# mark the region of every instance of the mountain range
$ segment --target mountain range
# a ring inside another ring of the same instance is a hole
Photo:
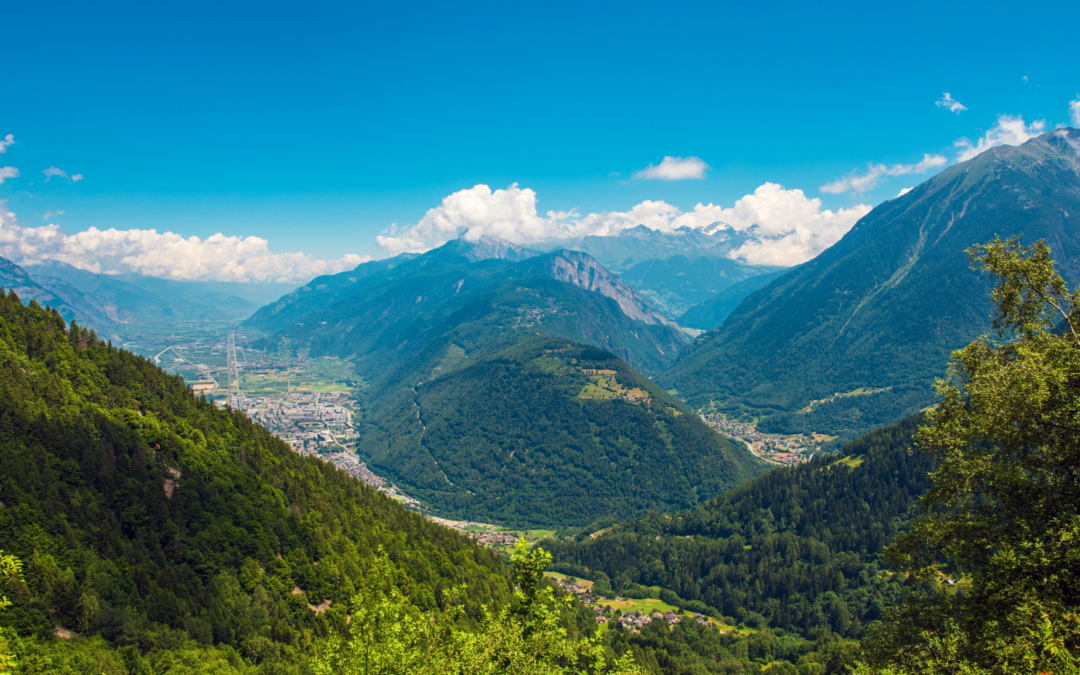
[[[834,245],[816,258],[785,273],[747,297],[718,328],[701,336],[659,380],[693,405],[760,420],[758,429],[795,433],[809,430],[856,433],[902,417],[934,402],[932,382],[943,373],[949,354],[989,330],[992,316],[988,277],[970,269],[966,250],[974,244],[1022,234],[1024,242],[1046,239],[1070,286],[1080,281],[1080,131],[1061,127],[1018,146],[999,146],[947,169],[903,195],[877,206]]]
[[[140,325],[164,325],[193,320],[214,320],[224,322],[240,320],[292,288],[290,284],[204,281],[179,281],[134,274],[110,275],[93,273],[56,260],[50,260],[20,265],[0,257],[0,285],[15,292],[25,301],[35,300],[58,309],[66,320],[72,319],[114,339],[122,339],[123,334]]]
[[[528,524],[585,523],[605,515],[631,515],[652,508],[687,507],[760,472],[764,466],[745,450],[713,433],[693,412],[636,371],[660,372],[690,339],[651,304],[587,254],[572,251],[538,254],[490,238],[475,242],[456,240],[424,255],[360,266],[355,272],[321,278],[255,314],[246,324],[272,333],[255,347],[306,349],[311,356],[331,355],[347,359],[368,384],[361,393],[359,453],[373,468],[444,513]]]
[[[668,316],[674,318],[743,280],[750,277],[771,272],[780,268],[745,264],[728,256],[750,238],[746,235],[718,223],[706,228],[679,227],[669,233],[640,225],[608,235],[595,235],[543,242],[535,246],[544,250],[568,249],[588,253],[607,269],[612,271],[647,298]]]

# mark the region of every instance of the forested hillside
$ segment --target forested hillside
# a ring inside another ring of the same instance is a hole
[[[953,352],[990,328],[990,290],[986,279],[970,269],[965,249],[995,237],[1023,234],[1028,243],[1045,238],[1070,285],[1080,279],[1080,130],[1064,128],[1048,132],[1018,147],[999,146],[944,171],[905,194],[877,206],[831,248],[747,297],[719,329],[701,337],[658,382],[677,391],[695,407],[710,406],[729,415],[762,418],[759,430],[792,433],[811,431],[857,433],[914,413],[933,401],[932,385]],[[882,389],[878,394],[840,398],[800,414],[811,402],[863,388]]]
[[[879,556],[906,522],[918,499],[930,485],[927,473],[934,465],[928,456],[908,452],[918,419],[911,418],[848,443],[839,455],[825,455],[801,466],[773,470],[688,512],[672,514],[654,513],[606,531],[601,536],[578,543],[544,542],[562,570],[609,581],[616,593],[644,593],[649,585],[662,587],[661,596],[754,627],[781,628],[814,640],[832,634],[857,638],[866,624],[881,617],[885,608],[901,597],[902,585],[886,571]]]
[[[57,311],[22,305],[14,293],[0,297],[0,549],[23,560],[25,581],[3,592],[15,603],[0,614],[0,624],[17,630],[24,659],[46,658],[34,644],[56,633],[98,636],[112,647],[134,647],[123,656],[129,672],[165,672],[161,660],[187,660],[218,673],[259,663],[272,673],[276,663],[296,663],[317,638],[346,625],[345,604],[381,549],[392,564],[400,590],[420,609],[438,611],[445,590],[460,583],[468,586],[463,623],[478,623],[481,603],[504,600],[510,592],[501,560],[493,553],[406,510],[328,464],[297,455],[241,413],[218,409],[146,360],[116,348],[74,323],[69,331]]]
[[[545,526],[583,526],[602,516],[630,517],[649,509],[686,509],[763,471],[762,462],[712,431],[692,411],[610,353],[558,338],[524,333],[467,359],[464,350],[448,350],[442,361],[432,361],[414,388],[389,388],[375,409],[366,414],[359,451],[374,465],[440,511],[463,517]]]

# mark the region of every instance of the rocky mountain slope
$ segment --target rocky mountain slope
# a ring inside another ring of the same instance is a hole
[[[584,524],[607,513],[629,516],[651,508],[689,507],[762,471],[763,465],[746,450],[720,437],[684,406],[637,371],[657,372],[672,363],[689,340],[677,326],[587,254],[569,251],[532,255],[488,241],[479,252],[474,243],[460,240],[332,290],[339,299],[263,339],[254,346],[270,349],[305,349],[310,355],[346,358],[367,384],[360,394],[361,412],[353,419],[362,433],[357,452],[374,470],[445,515],[535,525]],[[282,311],[294,312],[308,300],[302,291]],[[269,310],[252,317],[251,324],[277,321]]]
[[[312,346],[315,352],[351,356],[385,365],[385,358],[400,358],[456,325],[457,314],[477,298],[500,287],[533,287],[535,282],[547,280],[559,283],[519,298],[509,314],[533,317],[513,325],[534,326],[556,335],[610,349],[646,371],[654,373],[674,362],[677,352],[690,341],[676,325],[630,287],[587,255],[569,250],[539,255],[486,236],[477,243],[458,239],[428,253],[399,262],[400,258],[361,265],[353,272],[322,278],[257,312],[244,324]],[[604,309],[606,299],[618,308],[614,313]],[[579,316],[580,321],[565,320],[572,315]],[[590,335],[604,336],[596,341]]]
[[[704,335],[659,382],[676,389],[695,406],[711,406],[729,413],[767,417],[759,428],[777,431],[848,431],[871,428],[922,408],[933,401],[932,380],[942,372],[951,352],[988,330],[992,314],[987,277],[970,269],[965,248],[994,238],[1022,235],[1025,242],[1045,238],[1070,285],[1080,280],[1080,130],[1062,128],[1042,135],[1018,147],[1001,146],[946,170],[902,196],[879,205],[832,248],[747,297],[719,329]],[[830,400],[802,413],[812,401]]]

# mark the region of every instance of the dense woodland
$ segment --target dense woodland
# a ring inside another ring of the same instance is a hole
[[[629,594],[647,593],[646,587],[661,587],[661,598],[753,628],[779,628],[816,640],[833,634],[856,639],[866,624],[881,617],[885,608],[900,597],[903,586],[887,573],[880,555],[903,526],[921,494],[929,487],[927,472],[933,465],[932,458],[908,452],[917,421],[913,418],[872,433],[846,446],[840,455],[825,455],[801,466],[774,470],[693,510],[673,515],[654,513],[609,530],[598,537],[577,543],[547,542],[559,569],[608,582],[614,591]]]
[[[0,548],[23,561],[23,578],[4,593],[14,603],[0,614],[0,625],[14,630],[28,672],[55,672],[42,661],[97,644],[49,640],[57,627],[84,636],[98,636],[101,650],[120,648],[129,672],[161,672],[154,659],[188,658],[226,664],[219,672],[261,664],[266,673],[299,661],[318,639],[345,625],[345,605],[381,550],[397,571],[400,590],[420,609],[438,611],[448,588],[464,584],[469,588],[459,622],[477,626],[483,605],[509,598],[509,584],[501,559],[449,530],[425,521],[326,463],[296,455],[241,413],[218,409],[145,359],[117,349],[74,323],[68,331],[58,313],[32,305],[24,308],[13,293],[0,298]]]
[[[467,518],[494,518],[504,522],[549,526],[583,526],[603,516],[627,518],[651,509],[682,510],[763,471],[763,464],[744,449],[715,434],[690,409],[608,352],[557,338],[523,334],[443,375],[439,371],[411,389],[397,391],[369,414],[360,450],[372,465],[396,478],[407,478],[412,493],[446,512]],[[606,399],[581,397],[592,381],[584,370],[608,370],[619,391],[642,391],[645,399],[630,400],[605,391]]]

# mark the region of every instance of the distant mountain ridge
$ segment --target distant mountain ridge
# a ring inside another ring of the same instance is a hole
[[[67,320],[74,319],[79,323],[111,338],[121,338],[123,334],[137,325],[162,324],[197,319],[237,320],[247,316],[257,308],[291,289],[290,284],[201,281],[179,281],[135,274],[111,275],[93,273],[60,261],[50,260],[20,265],[0,257],[0,282],[7,288],[15,290],[27,303],[32,299],[57,308]]]
[[[729,286],[707,299],[687,309],[677,320],[683,327],[703,330],[712,330],[720,327],[727,318],[747,296],[788,272],[790,267],[760,274],[745,278]]]
[[[1069,284],[1080,282],[1080,131],[1063,128],[1042,135],[1018,147],[1000,146],[946,170],[902,196],[879,205],[831,248],[747,297],[719,328],[701,337],[659,381],[675,389],[695,406],[709,406],[737,415],[765,417],[759,428],[781,431],[867,429],[916,411],[933,401],[932,380],[942,374],[950,353],[989,329],[992,312],[987,278],[970,269],[965,249],[999,235],[1006,237],[1023,233],[1025,242],[1046,238]],[[888,390],[878,393],[842,398],[800,415],[809,402],[864,387]]]
[[[562,281],[613,299],[627,316],[649,325],[665,325],[677,331],[677,325],[624,282],[586,254],[562,250],[546,254],[528,249],[495,237],[485,236],[474,242],[459,238],[423,255],[403,254],[394,258],[362,264],[352,271],[322,277],[257,311],[244,324],[268,332],[282,330],[332,306],[368,292],[382,284],[433,275],[451,269],[466,268],[476,280],[544,278]],[[454,295],[461,294],[463,286],[454,289]],[[467,276],[455,280],[464,284]],[[493,261],[485,266],[474,264]],[[467,291],[475,290],[473,283]]]
[[[663,260],[676,255],[724,257],[750,239],[748,235],[718,224],[710,228],[692,228],[684,226],[669,232],[654,230],[642,224],[610,235],[589,235],[581,237],[550,240],[535,245],[547,251],[569,249],[587,253],[596,259],[607,269],[620,273],[640,263],[654,259]]]
[[[34,279],[24,268],[4,258],[0,258],[0,285],[10,291],[15,291],[18,296],[27,303],[33,300],[56,309],[66,321],[74,320],[85,326],[93,328],[107,335],[134,320],[134,315],[119,307],[107,298],[90,292],[81,292],[64,280],[47,277]]]
[[[749,265],[723,256],[680,254],[664,259],[653,258],[637,264],[619,273],[620,278],[666,312],[668,316],[678,317],[700,303],[707,302],[731,288],[749,280],[778,273],[787,269],[767,266]],[[750,289],[761,287],[765,283],[760,283]],[[745,297],[749,290],[738,297]]]

